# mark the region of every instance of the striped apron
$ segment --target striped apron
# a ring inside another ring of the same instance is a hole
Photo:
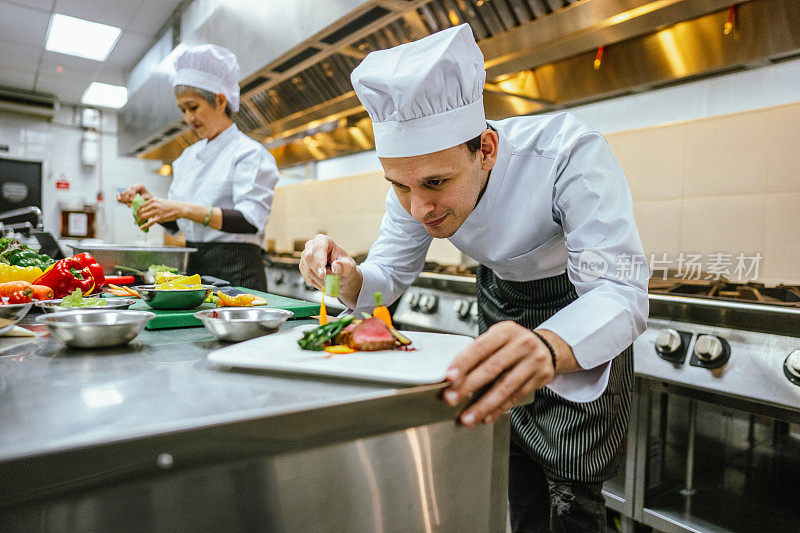
[[[187,242],[185,246],[199,249],[190,255],[186,271],[190,274],[210,275],[230,282],[232,286],[239,286],[263,292],[267,292],[267,284],[263,251],[259,246],[250,243],[209,242]]]
[[[623,443],[628,423],[633,383],[633,358],[631,346],[613,360],[607,389],[598,399],[585,403],[570,402],[547,388],[538,390],[532,403],[515,407],[510,411],[512,440],[543,468],[547,475],[568,480],[587,482],[601,482],[616,475],[623,452]],[[526,282],[503,281],[489,268],[481,266],[477,274],[477,297],[479,308],[479,325],[481,334],[494,323],[510,320],[530,329],[534,329],[559,310],[578,298],[577,294],[566,273],[554,277]]]

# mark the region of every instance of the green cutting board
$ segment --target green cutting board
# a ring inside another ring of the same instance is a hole
[[[147,323],[146,329],[150,330],[159,329],[202,326],[202,322],[193,316],[197,311],[216,308],[215,304],[205,303],[196,308],[188,310],[162,310],[150,308],[144,301],[136,301],[129,309],[150,311],[158,315]],[[266,307],[284,309],[294,312],[294,318],[302,318],[319,314],[319,304],[315,303],[262,292],[241,287],[233,287],[236,289],[265,298],[267,302]]]

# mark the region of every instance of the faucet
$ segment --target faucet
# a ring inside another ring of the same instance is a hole
[[[11,218],[30,213],[34,213],[36,216],[36,225],[34,229],[39,230],[43,229],[42,220],[42,213],[41,209],[35,206],[28,206],[21,208],[1,213],[0,214],[0,220]],[[20,227],[30,227],[30,223],[23,223]],[[8,228],[18,225],[7,225],[4,227]]]

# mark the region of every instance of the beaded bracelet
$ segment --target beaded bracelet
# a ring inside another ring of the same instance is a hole
[[[212,215],[213,207],[214,206],[210,206],[203,222],[203,226],[208,226],[209,223]]]
[[[553,347],[544,336],[537,332],[533,331],[534,334],[540,339],[550,352],[554,373],[556,368],[556,355],[555,351]]]

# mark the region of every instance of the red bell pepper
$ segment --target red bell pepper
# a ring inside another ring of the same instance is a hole
[[[105,277],[103,269],[89,252],[83,252],[72,257],[80,262],[85,267],[89,269],[94,280],[94,290],[100,292],[105,282]]]
[[[84,267],[78,260],[73,257],[69,257],[58,261],[54,264],[41,276],[35,281],[34,285],[44,285],[53,289],[55,298],[61,298],[72,293],[77,287],[85,295],[90,293],[94,287],[95,283],[91,271],[88,267]]]

